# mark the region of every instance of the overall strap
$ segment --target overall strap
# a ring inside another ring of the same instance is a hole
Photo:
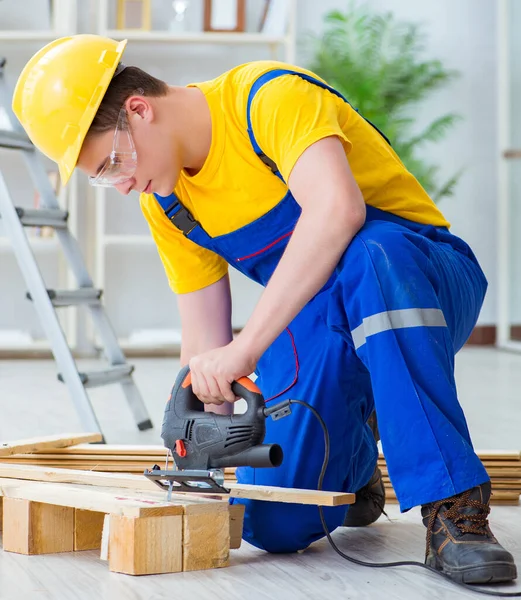
[[[175,194],[173,193],[165,197],[160,196],[154,193],[154,196],[162,208],[165,214],[170,221],[187,236],[198,226],[200,226],[199,222],[195,219],[188,209],[183,206]]]
[[[275,69],[265,73],[257,78],[250,89],[247,104],[247,131],[252,147],[257,155],[273,172],[278,177],[285,183],[283,178],[275,162],[265,154],[257,143],[253,130],[251,120],[251,105],[256,94],[262,86],[276,78],[288,74],[298,76],[305,80],[331,92],[352,106],[346,98],[339,92],[322,81],[307,74],[298,71],[286,69]],[[372,123],[367,119],[361,115],[386,141],[391,146],[389,139]],[[360,114],[357,108],[353,109]]]

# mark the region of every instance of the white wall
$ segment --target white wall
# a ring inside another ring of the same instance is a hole
[[[440,59],[446,67],[461,71],[461,77],[444,90],[438,92],[426,101],[416,116],[420,126],[447,112],[457,112],[465,118],[442,141],[425,148],[425,158],[442,167],[441,175],[444,179],[462,167],[466,169],[453,197],[442,200],[439,206],[451,223],[453,233],[462,237],[472,246],[489,280],[489,291],[480,318],[480,323],[495,323],[496,317],[496,249],[497,150],[496,99],[497,80],[496,57],[496,2],[489,0],[441,0],[426,2],[415,0],[371,0],[369,4],[380,11],[391,11],[400,19],[423,23],[428,37],[426,55]],[[320,15],[332,9],[343,8],[349,4],[343,0],[322,0],[318,2],[303,0],[298,29],[319,31],[321,24]]]
[[[470,243],[480,260],[489,280],[490,288],[480,319],[480,323],[494,323],[496,307],[496,202],[497,190],[496,63],[496,3],[489,0],[439,0],[435,2],[419,2],[415,0],[371,0],[376,9],[393,11],[399,18],[423,22],[428,36],[427,55],[441,59],[446,66],[460,71],[462,76],[447,89],[436,94],[421,107],[417,115],[419,126],[435,117],[451,110],[462,114],[464,119],[442,142],[426,150],[426,158],[442,166],[442,176],[448,176],[461,166],[467,168],[453,197],[442,201],[440,206],[453,225],[453,232],[460,235]],[[126,61],[148,69],[156,75],[178,84],[212,77],[240,62],[268,57],[267,49],[250,47],[219,48],[131,44],[126,53]],[[298,31],[302,40],[308,31],[320,32],[323,14],[332,9],[343,9],[349,5],[348,0],[299,0]],[[236,325],[243,323],[258,296],[257,288],[242,280],[234,278]],[[0,56],[8,56],[8,71],[13,79],[26,60],[39,45],[0,43]],[[148,310],[150,299],[144,296],[135,298],[125,307],[106,296],[114,316],[119,305],[117,320],[128,323],[137,312]],[[90,31],[95,22],[92,10],[95,3],[80,2],[80,31]],[[260,2],[249,2],[249,22],[256,22]],[[158,282],[158,294],[168,303],[166,285]],[[299,45],[298,62],[305,65],[306,48]],[[89,205],[85,219],[92,212]],[[0,293],[0,311],[3,303]],[[2,169],[6,165],[2,157]]]

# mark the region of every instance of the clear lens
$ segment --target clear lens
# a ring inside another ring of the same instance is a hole
[[[96,177],[89,177],[89,183],[94,186],[108,187],[112,187],[123,183],[133,176],[137,167],[137,156],[128,122],[126,110],[121,109],[114,135],[113,149],[105,164]]]

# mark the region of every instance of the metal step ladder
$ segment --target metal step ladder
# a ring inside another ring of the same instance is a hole
[[[9,119],[11,130],[0,130],[0,147],[21,151],[35,187],[39,192],[43,209],[27,209],[14,206],[4,179],[0,170],[0,216],[28,289],[27,296],[33,303],[45,333],[50,342],[53,354],[59,369],[58,379],[66,384],[84,429],[90,432],[102,431],[85,388],[117,383],[121,385],[139,430],[147,430],[153,426],[140,393],[132,377],[134,367],[127,362],[101,302],[102,290],[96,289],[87,270],[78,244],[68,227],[68,212],[61,209],[44,166],[42,157],[26,135],[11,109],[11,99],[4,73],[5,59],[0,60],[0,107],[4,109]],[[84,305],[89,309],[94,325],[101,340],[109,368],[93,372],[79,372],[54,308]],[[78,285],[77,290],[51,290],[46,287],[25,231],[25,227],[44,227],[53,227],[61,245],[65,258],[73,273]]]

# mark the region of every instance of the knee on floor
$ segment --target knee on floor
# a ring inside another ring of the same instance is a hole
[[[255,501],[244,501],[246,506],[243,539],[256,547],[271,553],[293,553],[306,548],[312,543],[325,536],[317,506]],[[340,507],[324,509],[325,518],[330,532],[343,523],[347,508]]]

